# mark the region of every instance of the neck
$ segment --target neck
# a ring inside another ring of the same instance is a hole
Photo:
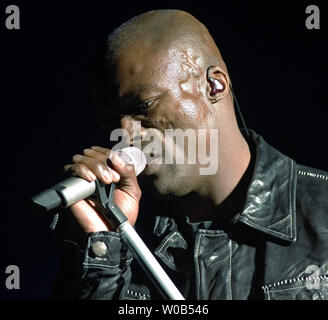
[[[223,154],[221,154],[218,173],[210,178],[206,177],[202,186],[197,192],[193,192],[185,196],[170,202],[169,205],[179,216],[184,215],[188,216],[191,222],[196,222],[210,220],[218,222],[223,222],[241,211],[244,204],[249,184],[252,176],[254,164],[254,158],[251,162],[251,153],[247,143],[242,135],[239,144],[235,150],[239,152],[227,151]]]

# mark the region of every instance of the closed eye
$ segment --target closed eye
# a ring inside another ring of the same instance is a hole
[[[154,99],[138,104],[135,110],[135,113],[138,114],[148,114],[146,113],[150,110],[149,109],[153,103],[156,99]]]

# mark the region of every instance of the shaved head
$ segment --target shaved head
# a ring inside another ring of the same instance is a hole
[[[108,38],[108,45],[107,58],[114,61],[123,52],[127,50],[137,42],[141,41],[149,44],[153,49],[158,51],[167,50],[173,47],[177,49],[184,50],[189,49],[196,56],[201,57],[206,65],[224,64],[219,51],[207,28],[199,21],[191,15],[186,12],[177,10],[155,10],[144,13],[133,18],[123,24],[112,32]]]

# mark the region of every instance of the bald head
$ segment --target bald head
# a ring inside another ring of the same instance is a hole
[[[112,32],[108,38],[107,47],[107,57],[109,61],[115,61],[123,52],[127,51],[137,43],[143,42],[148,44],[154,50],[159,51],[166,51],[172,48],[183,50],[187,50],[202,60],[205,65],[209,66],[218,64],[226,70],[226,68],[219,51],[214,41],[206,27],[199,21],[187,12],[176,10],[154,10],[139,15],[124,23]]]

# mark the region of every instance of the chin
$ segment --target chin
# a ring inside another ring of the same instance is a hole
[[[159,174],[157,175],[146,175],[141,178],[140,185],[141,189],[152,195],[154,197],[161,200],[170,199],[186,195],[188,192],[182,182],[186,179],[182,177],[179,178],[175,173],[175,176],[170,175],[166,174]]]

